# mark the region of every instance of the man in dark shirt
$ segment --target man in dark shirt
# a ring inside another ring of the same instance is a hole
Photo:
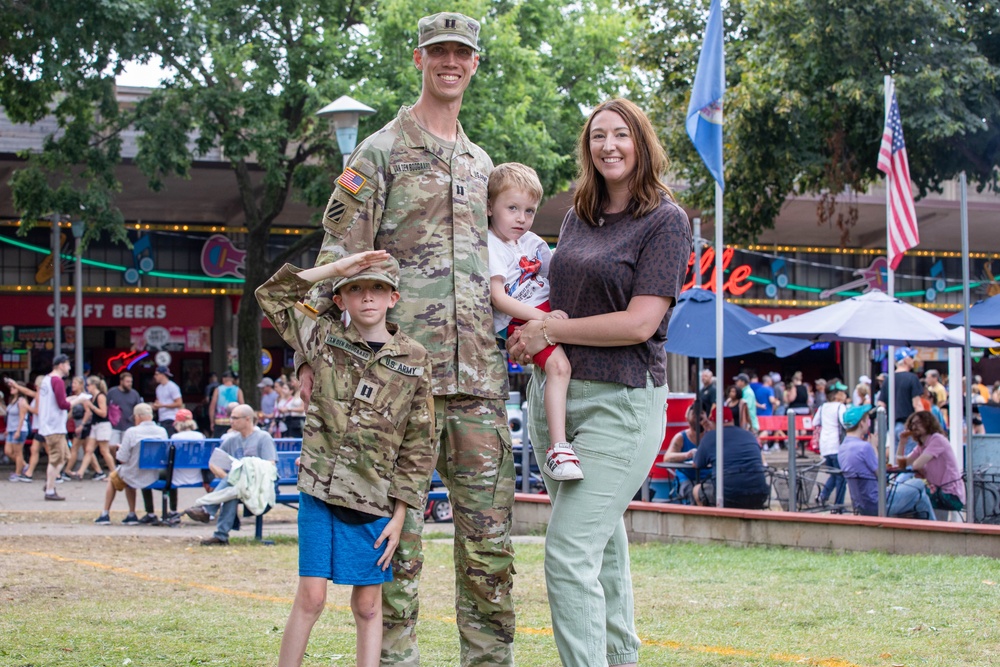
[[[143,402],[142,398],[137,391],[133,389],[133,376],[129,371],[120,373],[118,386],[110,388],[107,393],[107,402],[118,406],[120,411],[119,420],[111,424],[112,429],[110,443],[115,446],[121,443],[124,431],[133,426],[133,411],[136,405]]]
[[[894,443],[898,445],[900,435],[904,429],[904,425],[908,417],[915,412],[923,409],[920,399],[923,389],[918,376],[912,371],[917,353],[913,348],[902,347],[895,350],[896,367],[894,376],[895,386],[895,434]],[[887,409],[888,396],[887,398],[888,384],[882,386],[876,402]],[[914,440],[909,439],[905,446],[905,453],[909,454],[917,444]]]
[[[770,492],[765,473],[765,466],[758,441],[752,433],[735,426],[731,408],[723,407],[723,473],[724,507],[748,509],[764,509],[769,502]],[[703,416],[702,425],[706,432],[698,446],[693,465],[700,470],[707,469],[711,477],[694,487],[692,494],[696,504],[702,506],[716,506],[715,469],[716,454],[715,407],[708,416]]]
[[[716,388],[715,379],[712,371],[708,369],[703,369],[701,376],[701,387],[698,394],[702,412],[707,414],[715,403],[716,397]]]

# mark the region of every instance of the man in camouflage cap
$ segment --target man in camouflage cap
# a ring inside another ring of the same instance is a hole
[[[338,180],[324,216],[325,237],[317,264],[371,248],[388,250],[400,263],[399,301],[390,318],[428,350],[431,366],[439,451],[437,468],[449,490],[454,511],[457,624],[461,639],[461,665],[511,665],[515,623],[512,597],[513,551],[509,536],[514,490],[514,469],[506,410],[506,365],[493,339],[487,244],[487,181],[493,165],[488,155],[465,135],[458,120],[462,98],[479,64],[479,23],[458,13],[439,13],[419,20],[419,42],[412,61],[422,73],[421,95],[412,107],[401,107],[397,117],[358,146]],[[422,513],[410,511],[393,562],[395,581],[383,587],[383,664],[419,665],[415,628],[418,610],[417,586],[423,558],[421,545]],[[309,303],[320,311],[328,307],[329,289],[314,292]],[[300,373],[307,394],[312,382],[311,369]]]

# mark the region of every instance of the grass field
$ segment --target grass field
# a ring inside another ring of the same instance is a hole
[[[638,629],[644,641],[640,664],[700,667],[817,665],[826,667],[933,666],[947,667],[1000,665],[1000,562],[983,558],[921,557],[874,554],[824,554],[778,549],[646,544],[631,549]],[[202,665],[261,666],[275,663],[282,631],[296,586],[297,548],[294,539],[286,537],[270,548],[236,540],[228,549],[205,549],[185,539],[100,537],[76,538],[27,537],[0,541],[0,665],[7,667]],[[427,543],[419,634],[425,667],[458,665],[450,542],[442,538]],[[519,620],[515,649],[518,667],[553,667],[557,663],[543,578],[541,544],[518,544],[515,592]],[[305,665],[353,665],[353,628],[347,588],[330,587],[329,606],[313,633]]]

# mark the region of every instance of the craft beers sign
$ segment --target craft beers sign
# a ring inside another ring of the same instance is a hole
[[[734,249],[724,249],[722,256],[722,266],[724,274],[723,293],[738,297],[748,291],[753,286],[749,279],[753,269],[748,265],[740,265],[725,273],[729,268],[735,253]],[[692,251],[688,264],[689,270],[689,280],[684,285],[682,290],[686,290],[695,286],[696,278],[700,274],[702,286],[705,290],[715,291],[715,270],[714,266],[715,252],[713,248],[706,248],[701,254],[699,266],[695,267],[696,258]]]

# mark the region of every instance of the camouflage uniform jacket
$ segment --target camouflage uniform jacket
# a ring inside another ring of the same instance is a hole
[[[312,365],[316,377],[303,431],[301,466],[298,481],[299,490],[326,502],[381,516],[392,516],[395,498],[422,511],[436,458],[430,367],[426,350],[392,324],[388,325],[393,337],[375,354],[352,324],[345,328],[334,311],[316,318],[302,314],[294,307],[313,285],[297,277],[298,269],[287,264],[255,292],[262,309],[282,337]]]
[[[489,285],[487,234],[487,179],[494,165],[487,154],[468,139],[459,125],[455,146],[446,145],[416,124],[408,107],[402,107],[394,120],[362,142],[350,157],[348,167],[338,180],[324,215],[325,238],[317,263],[322,264],[362,250],[385,249],[400,262],[400,301],[388,315],[428,350],[433,372],[434,395],[466,394],[487,398],[506,398],[506,366],[494,340]],[[321,311],[328,307],[319,293],[310,302]]]

